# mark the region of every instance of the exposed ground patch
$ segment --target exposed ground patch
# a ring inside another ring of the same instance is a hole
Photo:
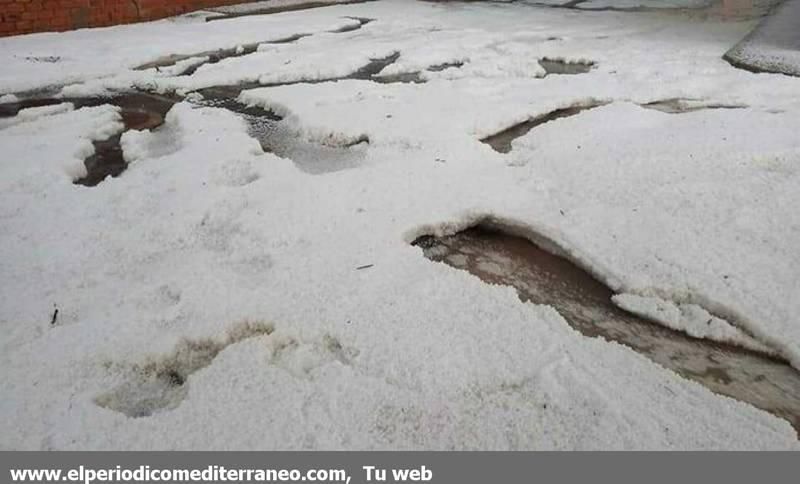
[[[247,122],[249,134],[258,140],[264,150],[293,161],[301,170],[314,174],[328,173],[358,166],[365,153],[365,148],[369,143],[369,138],[363,136],[340,145],[316,143],[302,139],[281,124],[282,117],[262,107],[244,104],[237,99],[242,90],[264,86],[254,83],[240,85],[211,87],[197,91],[203,99],[189,99],[196,105],[224,109],[241,116]],[[127,130],[159,129],[162,125],[167,113],[174,104],[183,100],[176,96],[163,96],[141,92],[134,92],[111,97],[25,99],[12,103],[0,104],[0,118],[10,118],[15,116],[23,109],[71,103],[78,108],[110,104],[120,107],[124,130],[104,140],[94,142],[94,153],[84,161],[87,175],[75,181],[76,184],[90,187],[97,186],[109,176],[116,177],[122,174],[128,167],[120,144],[122,136]],[[377,67],[364,68],[362,75],[367,76],[384,64],[385,60],[377,60]]]
[[[205,88],[198,89],[197,92],[205,98],[209,99],[214,98],[218,100],[225,99],[235,99],[242,91],[252,89],[267,87],[274,87],[301,84],[316,84],[346,80],[368,80],[376,82],[381,82],[377,74],[390,65],[397,61],[401,55],[398,51],[384,57],[371,59],[368,63],[351,73],[345,76],[331,77],[327,77],[315,79],[309,78],[301,78],[294,80],[282,82],[261,83],[259,82],[245,82],[228,85],[221,85]]]
[[[245,85],[212,87],[197,92],[203,96],[203,100],[193,101],[200,105],[225,109],[238,114],[243,117],[248,126],[248,133],[259,142],[264,151],[291,160],[299,169],[312,174],[322,174],[355,167],[359,165],[365,153],[364,147],[370,143],[366,136],[339,145],[318,143],[304,140],[298,134],[281,123],[283,117],[261,107],[242,103],[236,99],[243,90],[265,86],[255,83]]]
[[[168,355],[154,358],[142,363],[136,364],[127,369],[128,380],[110,392],[100,395],[94,400],[98,405],[124,414],[130,417],[145,417],[157,412],[176,408],[184,399],[188,390],[189,377],[194,373],[210,365],[220,352],[229,346],[247,339],[271,334],[274,328],[268,324],[245,323],[234,328],[224,337],[220,339],[184,340]]]
[[[610,12],[633,13],[653,13],[675,15],[701,19],[712,18],[719,18],[739,21],[758,18],[767,15],[774,6],[780,4],[782,0],[767,0],[755,2],[729,2],[713,1],[704,6],[683,6],[661,7],[649,6],[643,1],[641,5],[637,5],[626,7],[604,6],[600,7],[594,6],[587,0],[572,0],[559,4],[527,2],[523,4],[534,7],[564,9],[581,12]],[[520,3],[513,0],[509,3]]]
[[[366,151],[370,141],[368,137],[362,136],[348,141],[323,143],[306,140],[292,129],[282,123],[263,118],[259,118],[245,115],[245,119],[248,123],[250,136],[259,141],[263,150],[276,155],[290,160],[302,171],[312,174],[324,174],[354,168],[360,165],[366,155]]]
[[[401,54],[397,51],[384,57],[370,59],[369,62],[348,75],[334,77],[312,78],[299,78],[295,80],[280,82],[249,82],[228,86],[218,86],[196,90],[204,96],[208,98],[208,93],[212,93],[225,91],[225,97],[234,98],[244,90],[267,87],[275,87],[302,84],[317,84],[349,80],[364,80],[382,84],[401,83],[422,83],[426,81],[421,78],[421,73],[416,71],[382,76],[378,74],[399,59]],[[441,67],[442,70],[452,65],[444,63],[443,65],[433,66],[427,70]],[[212,96],[220,97],[217,93]]]
[[[105,140],[94,142],[95,153],[84,161],[88,175],[75,181],[76,184],[93,187],[97,185],[109,176],[118,177],[127,167],[120,144],[122,135],[129,130],[155,129],[163,125],[166,114],[176,101],[170,99],[139,93],[125,95],[108,100],[103,100],[102,104],[111,104],[120,107],[124,128],[123,132],[117,134]],[[85,102],[97,102],[93,98]]]
[[[382,84],[405,83],[410,83],[419,84],[427,82],[423,77],[421,71],[415,71],[413,72],[401,73],[386,75],[372,75],[367,79]],[[451,63],[447,63],[432,65],[424,70],[428,72],[440,72],[452,68],[462,68],[465,62],[453,62]]]
[[[245,44],[230,48],[220,49],[189,54],[175,54],[163,57],[151,62],[135,67],[134,70],[160,69],[176,67],[180,62],[184,62],[190,59],[206,59],[187,66],[183,71],[174,74],[180,76],[189,76],[195,73],[202,65],[218,63],[226,59],[246,56],[257,52],[260,45],[281,44],[292,43],[305,37],[311,36],[311,33],[298,33],[282,38]],[[375,19],[359,17],[343,17],[358,22],[332,31],[330,33],[344,33],[358,30],[369,23],[375,21]],[[373,0],[360,0],[364,1],[375,1]]]
[[[185,76],[192,75],[200,66],[208,64],[215,64],[225,59],[244,56],[252,54],[258,51],[258,47],[263,44],[282,44],[291,43],[303,38],[312,35],[301,33],[279,39],[252,43],[242,45],[232,48],[205,51],[193,54],[177,54],[163,57],[154,61],[138,66],[134,70],[160,69],[174,67],[180,62],[195,58],[205,58],[206,60],[187,67],[184,71],[176,73],[175,75]]]
[[[184,98],[197,105],[224,109],[242,116],[248,124],[250,135],[257,139],[264,150],[292,160],[302,170],[316,175],[358,166],[365,153],[364,147],[370,143],[366,135],[339,144],[333,143],[323,144],[301,139],[293,132],[280,124],[282,117],[261,107],[242,103],[237,99],[243,90],[305,83],[314,84],[348,79],[367,80],[378,83],[423,82],[418,72],[388,76],[377,76],[381,71],[398,60],[401,53],[395,52],[385,57],[376,58],[347,76],[312,80],[300,80],[282,83],[264,84],[250,82],[227,86],[217,86],[200,89]],[[40,97],[19,99],[11,103],[0,104],[0,118],[16,116],[22,109],[72,102],[76,108],[109,104],[120,106],[125,127],[123,132],[106,139],[94,143],[95,153],[84,161],[88,174],[74,183],[89,186],[96,186],[109,176],[118,177],[127,167],[120,144],[122,134],[131,129],[155,129],[161,126],[168,111],[176,103],[185,99],[175,94],[163,95],[139,91],[108,98],[102,97],[72,98]],[[182,75],[190,75],[202,65],[218,62],[226,58],[247,55],[256,51],[259,43],[232,49],[226,49],[202,54],[207,60],[189,66]],[[140,68],[169,67],[190,57],[199,57],[201,53],[190,56],[172,56]],[[433,71],[462,66],[461,62],[430,66],[429,70]],[[284,41],[295,41],[298,36]],[[365,23],[371,19],[359,19]]]
[[[562,59],[543,58],[538,61],[539,63],[546,72],[546,75],[572,75],[589,73],[595,64],[593,62],[571,61]]]
[[[364,26],[376,20],[371,18],[357,17],[344,17],[356,21],[359,23],[342,27],[338,29],[333,30],[332,33],[345,33],[354,31],[359,30]]]
[[[220,15],[207,17],[205,21],[214,21],[245,16],[262,15],[266,15],[317,8],[330,7],[341,5],[364,3],[376,0],[346,0],[335,3],[316,1],[311,1],[298,4],[292,4],[280,6],[260,7],[256,6],[250,7],[218,7],[210,10],[213,12],[220,13]]]
[[[746,402],[787,420],[800,432],[800,374],[786,362],[772,356],[730,345],[692,337],[623,311],[612,303],[613,291],[570,261],[545,251],[527,239],[503,233],[495,224],[483,224],[447,237],[421,237],[413,243],[421,247],[426,257],[472,273],[487,283],[507,285],[515,288],[521,300],[554,307],[572,327],[588,337],[601,337],[624,344],[659,364],[718,393]]]
[[[202,62],[198,62],[189,66],[185,70],[175,75],[184,76],[192,76],[201,66],[219,63],[223,60],[238,57],[243,57],[257,52],[260,45],[281,44],[292,43],[303,38],[312,35],[301,33],[279,39],[259,42],[241,45],[234,48],[216,50],[203,52],[191,55],[171,56],[152,63],[146,64],[137,68],[139,70],[156,67],[157,69],[174,66],[179,62],[194,58],[205,58],[206,60]],[[374,19],[357,17],[345,17],[358,23],[350,25],[331,31],[331,33],[341,33],[350,32],[361,29],[365,25],[374,21]]]
[[[0,104],[0,118],[10,118],[18,115],[20,111],[26,109],[57,105],[66,102],[71,102],[67,100],[47,97],[48,98],[28,98],[18,99],[17,101]]]
[[[428,71],[433,72],[440,72],[446,70],[450,68],[459,68],[463,67],[465,63],[460,61],[450,62],[439,64],[433,65],[427,68]]]
[[[679,114],[710,109],[746,109],[748,106],[740,104],[724,103],[718,103],[700,100],[681,98],[673,98],[642,104],[639,105],[644,108],[650,109],[672,114]]]
[[[582,5],[587,4],[588,0],[572,0],[562,4],[540,3],[527,3],[524,5],[528,5],[538,7],[560,9],[565,9],[579,11],[601,11],[624,12],[644,12],[658,10],[660,9],[645,7],[611,7],[611,6],[599,8],[587,8]]]
[[[489,145],[497,152],[505,154],[509,153],[512,149],[512,142],[516,139],[525,135],[533,129],[544,124],[554,120],[574,116],[584,111],[608,104],[608,102],[600,101],[589,102],[555,110],[543,115],[537,116],[479,140]]]
[[[120,175],[127,167],[120,144],[122,134],[129,130],[155,129],[163,124],[166,114],[179,99],[138,92],[120,94],[110,98],[102,97],[70,98],[40,98],[22,99],[12,103],[0,104],[0,118],[7,118],[17,116],[21,110],[37,107],[51,106],[69,102],[77,109],[108,104],[119,107],[124,127],[123,131],[107,139],[93,142],[95,152],[84,161],[88,174],[74,182],[85,186],[95,186],[110,176],[115,177]]]
[[[248,105],[240,102],[237,99],[243,90],[252,89],[263,86],[257,83],[249,83],[232,86],[219,86],[202,89],[195,91],[203,98],[192,102],[204,106],[225,109],[235,113],[253,118],[262,118],[276,122],[280,121],[282,118],[271,111],[255,106]]]
[[[126,379],[114,389],[95,398],[95,403],[102,407],[122,413],[129,417],[140,418],[175,409],[182,403],[188,393],[188,388],[193,374],[211,365],[217,356],[228,347],[245,340],[264,336],[264,363],[287,372],[299,379],[314,379],[316,369],[331,364],[350,365],[359,354],[357,349],[345,346],[336,338],[328,334],[311,340],[306,340],[275,330],[272,325],[260,323],[245,323],[236,326],[220,339],[183,340],[168,354],[150,358],[135,364],[109,364],[110,368],[122,370]]]

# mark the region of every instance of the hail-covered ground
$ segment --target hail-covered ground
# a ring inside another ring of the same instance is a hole
[[[798,368],[800,361],[800,78],[738,71],[721,57],[753,27],[754,21],[662,11],[629,12],[580,10],[516,4],[381,1],[206,22],[204,12],[153,23],[0,39],[0,99],[8,104],[40,89],[67,96],[107,94],[132,89],[182,96],[158,130],[125,132],[120,143],[129,169],[92,187],[76,185],[97,142],[122,131],[119,109],[111,105],[77,108],[70,103],[26,110],[0,124],[0,448],[27,449],[798,449],[797,435],[788,422],[690,382],[616,343],[581,336],[552,308],[521,302],[512,288],[485,284],[474,276],[428,260],[410,242],[424,234],[449,234],[492,216],[550,239],[610,286],[630,310],[648,314],[690,303],[735,324]],[[250,82],[239,100],[281,115],[280,136],[307,144],[294,159],[266,152],[242,117],[226,109],[204,106],[198,88]],[[537,126],[501,153],[479,140],[530,119],[575,106],[592,108]],[[547,74],[540,59],[592,66],[580,75]],[[209,51],[261,44],[255,52],[205,64]],[[352,75],[375,59],[390,59],[375,77]],[[174,66],[133,69],[173,54],[184,56]],[[697,325],[675,316],[672,326]],[[417,82],[395,82],[409,72]]]

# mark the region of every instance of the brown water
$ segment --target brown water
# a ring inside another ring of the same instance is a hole
[[[554,307],[572,327],[588,337],[600,337],[626,345],[664,367],[703,385],[712,391],[753,405],[787,420],[800,432],[800,373],[778,358],[730,345],[692,337],[628,313],[614,305],[611,300],[613,291],[570,261],[545,251],[527,240],[486,227],[469,228],[452,236],[439,238],[423,237],[414,242],[428,258],[471,273],[488,283],[512,286],[516,289],[521,300]]]
[[[535,128],[541,125],[557,119],[574,116],[586,110],[592,109],[607,104],[606,102],[601,102],[597,101],[555,110],[543,115],[535,117],[480,140],[489,145],[496,151],[502,153],[509,153],[512,149],[512,142],[516,139],[526,134]]]
[[[119,107],[124,127],[123,131],[106,139],[94,142],[95,153],[84,160],[87,172],[86,176],[74,182],[86,186],[96,186],[109,176],[118,177],[127,167],[120,144],[122,134],[129,130],[155,129],[162,125],[167,112],[180,99],[139,92],[117,94],[113,97],[57,98],[49,97],[22,99],[14,103],[0,104],[0,118],[16,116],[20,110],[64,103],[72,103],[76,109],[98,106],[108,104]]]
[[[94,142],[95,153],[84,161],[88,174],[74,183],[91,187],[99,184],[109,176],[116,177],[123,173],[127,167],[120,144],[122,135],[129,130],[136,130],[155,129],[163,124],[166,114],[176,101],[168,98],[140,93],[132,93],[109,99],[101,99],[91,98],[84,100],[75,100],[76,106],[94,104],[100,101],[104,104],[111,104],[120,107],[124,130],[108,139]]]

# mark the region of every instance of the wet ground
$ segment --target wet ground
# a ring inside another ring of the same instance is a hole
[[[591,102],[555,110],[540,116],[535,117],[480,140],[489,145],[497,152],[506,154],[512,150],[512,142],[516,139],[525,135],[533,129],[541,125],[557,119],[565,118],[577,115],[586,110],[605,105],[606,102]]]
[[[575,75],[588,73],[592,68],[594,64],[593,63],[579,62],[571,62],[559,59],[544,58],[539,60],[539,64],[545,69],[547,75]]]
[[[220,352],[229,346],[247,339],[271,334],[273,330],[272,325],[249,323],[237,325],[223,340],[206,339],[181,341],[171,353],[143,364],[135,365],[131,368],[126,368],[127,380],[112,390],[97,397],[94,402],[101,406],[124,414],[134,418],[146,417],[158,412],[177,408],[187,395],[189,377],[196,372],[210,365]]]
[[[88,175],[74,182],[86,186],[96,186],[109,176],[117,177],[127,168],[120,142],[122,135],[129,130],[135,130],[156,129],[163,124],[167,113],[175,102],[162,97],[137,93],[132,93],[105,101],[121,108],[120,112],[124,127],[122,132],[105,140],[94,142],[95,153],[84,161]]]
[[[182,72],[175,74],[179,76],[191,76],[203,65],[215,64],[226,59],[246,56],[257,52],[260,45],[270,45],[291,43],[311,35],[301,33],[278,39],[244,44],[236,47],[199,52],[191,54],[173,54],[139,66],[134,70],[160,69],[174,66],[179,62],[198,58],[198,62],[189,66]],[[374,21],[375,19],[359,17],[342,17],[358,22],[333,31],[331,33],[343,33],[355,31]]]
[[[219,86],[197,91],[203,98],[190,101],[200,106],[221,108],[241,116],[247,124],[249,134],[259,142],[265,151],[291,160],[303,171],[313,174],[321,174],[356,167],[363,161],[369,141],[368,137],[360,137],[340,146],[326,145],[306,140],[281,122],[283,117],[261,107],[244,104],[236,100],[243,90],[265,86],[254,83],[231,86]],[[14,117],[23,109],[68,103],[72,103],[76,109],[107,104],[119,106],[124,126],[123,131],[107,139],[94,142],[95,153],[84,161],[88,174],[74,183],[90,187],[98,185],[109,176],[116,177],[122,174],[128,166],[120,144],[122,135],[129,130],[158,129],[164,122],[167,113],[173,105],[184,100],[177,96],[165,96],[143,92],[130,92],[113,97],[61,98],[38,98],[24,99],[14,103],[0,104],[0,119]],[[398,56],[394,55],[387,59],[377,59],[350,77],[354,78],[369,78]]]
[[[365,148],[369,143],[369,138],[362,137],[340,146],[331,146],[306,140],[281,122],[282,118],[274,113],[259,106],[252,106],[241,103],[237,99],[241,91],[265,86],[255,83],[246,85],[224,86],[203,89],[197,92],[202,95],[204,99],[195,102],[200,105],[225,109],[241,116],[248,124],[248,134],[260,142],[263,151],[292,160],[301,171],[313,174],[319,174],[357,167],[364,158]],[[366,67],[361,74],[356,75],[371,76],[376,67]],[[384,65],[386,61],[380,58],[375,63]]]
[[[87,186],[96,186],[109,176],[118,177],[127,167],[120,144],[121,136],[128,130],[156,129],[163,124],[167,113],[179,99],[138,92],[120,94],[112,98],[100,97],[70,98],[39,98],[23,99],[14,103],[0,104],[0,119],[13,117],[24,109],[70,103],[77,109],[108,104],[119,107],[124,127],[123,131],[107,139],[94,142],[95,153],[84,161],[87,172],[86,176],[75,181],[76,184]]]
[[[339,5],[365,3],[376,0],[348,0],[334,4],[317,1],[310,1],[299,4],[278,6],[259,6],[257,3],[250,7],[240,5],[235,7],[219,7],[208,10],[219,14],[219,15],[207,17],[206,21],[224,20],[224,19],[256,15],[268,15],[286,12],[328,7]]]
[[[639,105],[641,107],[671,114],[679,114],[709,109],[743,109],[749,106],[739,104],[707,102],[708,101],[677,98],[662,100]]]
[[[712,391],[753,405],[787,420],[800,432],[800,374],[785,362],[775,357],[730,345],[692,337],[623,311],[611,302],[614,292],[572,262],[543,250],[526,239],[506,234],[491,226],[480,226],[443,238],[423,237],[414,242],[429,259],[472,273],[487,283],[513,286],[522,301],[553,306],[572,327],[588,337],[600,337],[626,345],[666,368],[703,385]]]
[[[711,0],[691,6],[681,6],[677,3],[673,6],[655,6],[649,5],[643,0],[638,5],[634,4],[627,6],[615,6],[611,5],[597,6],[591,4],[589,0],[565,0],[562,4],[540,3],[531,2],[526,4],[534,7],[564,9],[581,12],[657,13],[668,15],[675,15],[699,20],[712,19],[718,19],[734,21],[740,21],[760,18],[768,14],[775,6],[780,4],[783,0]]]

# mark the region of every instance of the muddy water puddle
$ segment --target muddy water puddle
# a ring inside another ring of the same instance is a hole
[[[94,141],[95,153],[84,161],[87,172],[87,176],[75,181],[76,184],[93,187],[99,184],[109,176],[116,177],[126,170],[127,166],[120,143],[122,135],[129,130],[135,130],[156,129],[163,124],[167,113],[176,101],[158,96],[139,93],[132,93],[109,99],[103,99],[101,104],[111,104],[119,107],[124,127],[123,131],[105,140]],[[93,104],[95,99],[84,101]],[[81,104],[79,99],[76,107]]]
[[[242,90],[264,86],[254,83],[231,86],[220,86],[200,90],[203,99],[191,102],[200,106],[224,109],[240,116],[247,122],[249,134],[259,142],[265,151],[291,160],[303,171],[314,174],[321,174],[356,167],[363,160],[369,140],[364,136],[338,146],[323,144],[305,140],[296,133],[281,124],[282,117],[260,107],[241,103],[237,99]],[[110,176],[117,177],[128,168],[121,145],[122,134],[130,130],[158,129],[164,122],[167,113],[181,98],[163,96],[141,92],[135,92],[108,98],[35,98],[0,105],[0,118],[15,117],[22,109],[72,103],[76,109],[109,104],[119,107],[124,127],[123,131],[103,140],[93,142],[95,153],[84,160],[87,174],[74,182],[80,185],[94,187]],[[362,75],[371,75],[376,67],[369,67]],[[378,60],[376,64],[385,65],[385,60]]]
[[[64,99],[43,98],[39,99],[35,98],[31,99],[25,99],[14,102],[0,104],[0,118],[7,118],[16,116],[20,111],[26,109],[43,107],[57,105],[66,102]]]
[[[123,131],[106,139],[93,142],[95,152],[84,161],[87,174],[74,183],[86,186],[96,186],[109,176],[118,177],[127,167],[120,144],[122,135],[129,130],[155,129],[163,124],[166,114],[178,100],[156,95],[137,92],[121,94],[114,97],[58,98],[30,98],[0,105],[0,118],[7,118],[16,116],[25,109],[71,103],[76,109],[99,106],[109,104],[119,107],[124,128]]]
[[[491,146],[496,152],[506,154],[512,151],[512,142],[516,139],[525,135],[535,128],[543,124],[559,119],[574,116],[584,111],[605,105],[608,103],[597,101],[568,107],[555,110],[543,115],[535,117],[506,129],[497,133],[481,139],[482,142]]]
[[[771,356],[730,345],[692,337],[633,315],[615,306],[610,299],[615,294],[605,285],[571,262],[543,250],[526,239],[502,233],[492,226],[469,228],[455,235],[441,238],[423,237],[414,242],[429,259],[472,273],[487,283],[507,285],[515,288],[521,300],[551,306],[557,310],[571,326],[586,336],[600,337],[626,345],[664,367],[701,384],[714,392],[746,402],[787,420],[800,432],[800,374],[785,362]]]
[[[243,83],[238,85],[210,87],[196,91],[200,99],[186,98],[192,103],[200,106],[224,109],[240,116],[246,121],[250,135],[259,141],[264,151],[292,160],[301,170],[314,174],[333,172],[358,166],[363,160],[370,139],[364,136],[336,143],[324,144],[304,139],[281,123],[283,117],[261,107],[242,103],[237,99],[243,90],[269,86],[256,83]],[[173,105],[185,99],[174,95],[161,95],[144,92],[132,92],[109,97],[64,98],[50,97],[36,97],[21,99],[15,102],[0,104],[0,119],[15,117],[24,109],[72,103],[76,109],[111,104],[119,107],[124,127],[122,131],[106,139],[94,142],[94,153],[84,160],[87,174],[74,183],[91,187],[96,186],[108,177],[117,177],[128,168],[121,145],[121,137],[130,130],[158,129],[164,122],[167,113]],[[375,59],[354,73],[341,79],[371,79],[384,68],[397,60],[399,52],[386,57]],[[332,79],[324,79],[314,82],[330,82]],[[235,55],[246,55],[240,50]]]

